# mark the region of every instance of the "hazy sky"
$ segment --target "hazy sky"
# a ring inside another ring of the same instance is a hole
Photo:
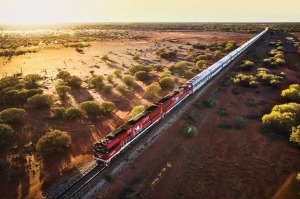
[[[8,24],[10,23],[27,25],[38,24],[73,22],[300,22],[300,0],[205,0],[0,0],[0,23]]]

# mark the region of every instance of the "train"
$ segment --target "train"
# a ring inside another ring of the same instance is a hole
[[[160,100],[148,108],[143,112],[119,127],[98,142],[94,144],[94,159],[100,164],[108,166],[112,159],[125,149],[135,140],[139,137],[145,132],[159,121],[165,117],[171,110],[180,105],[183,100],[190,96],[191,96],[201,88],[212,78],[216,75],[232,61],[266,33],[268,30],[268,28],[264,28],[266,29],[260,33],[215,63],[195,76],[177,89]]]

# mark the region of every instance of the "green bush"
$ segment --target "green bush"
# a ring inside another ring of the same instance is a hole
[[[71,90],[71,87],[64,85],[58,85],[54,88],[56,88],[56,91],[58,95],[62,98],[65,98],[67,96],[67,92],[68,94]]]
[[[144,71],[139,71],[134,74],[134,75],[137,80],[141,81],[145,81],[149,79],[150,77],[148,72]]]
[[[142,105],[137,105],[139,106],[134,106],[130,113],[130,117],[132,118],[141,113],[145,110],[145,107]]]
[[[53,114],[55,118],[62,118],[64,115],[66,108],[64,107],[53,107],[52,106],[51,111]]]
[[[80,106],[84,113],[88,116],[101,116],[103,112],[102,111],[101,107],[99,103],[94,101],[85,101],[80,104]]]
[[[296,127],[293,127],[292,129],[292,133],[290,134],[290,138],[289,140],[294,143],[298,145],[300,145],[300,125]]]
[[[196,62],[196,66],[200,69],[206,69],[206,61],[204,60],[200,60]]]
[[[74,120],[79,119],[83,117],[83,114],[81,110],[77,108],[71,107],[69,108],[67,108],[64,113],[63,116],[66,119],[70,120]]]
[[[131,65],[128,70],[130,71],[128,72],[132,75],[134,75],[138,72],[141,71],[145,71],[147,73],[151,71],[151,67],[150,67],[143,65]]]
[[[127,75],[123,77],[123,82],[128,86],[134,86],[135,85],[134,78],[132,76],[128,75]]]
[[[37,145],[36,147],[38,152],[43,156],[48,156],[56,154],[59,154],[63,152],[67,149],[68,149],[71,143],[71,138],[66,132],[58,131],[60,130],[55,130],[47,133],[38,140]]]
[[[107,55],[103,55],[101,58],[101,60],[105,62],[105,63],[110,60],[109,56]]]
[[[186,74],[188,70],[188,66],[186,62],[182,61],[178,62],[170,67],[169,69],[172,73],[173,74],[178,74],[180,76],[186,76]]]
[[[117,69],[113,71],[113,73],[116,77],[121,79],[122,77],[122,71],[118,69]]]
[[[184,129],[184,136],[188,138],[190,138],[194,137],[195,133],[196,135],[197,130],[195,126],[189,125],[187,126],[185,126]]]
[[[171,77],[172,75],[170,71],[165,71],[161,73],[160,77],[161,79],[165,77]]]
[[[77,88],[81,87],[82,81],[83,80],[79,77],[74,75],[72,76],[67,80],[68,84],[68,86],[72,87],[73,88]]]
[[[59,78],[65,81],[67,81],[71,76],[71,74],[67,71],[61,71],[57,74],[57,78]]]
[[[163,88],[173,88],[175,84],[175,79],[172,77],[164,77],[160,79],[159,82],[160,86]]]
[[[300,104],[300,88],[299,84],[291,84],[288,89],[283,90],[281,93],[281,97],[285,100],[289,102],[299,102]]]
[[[146,97],[149,98],[153,98],[158,96],[158,94],[161,90],[161,89],[160,85],[156,82],[155,82],[153,83],[152,83],[145,89],[146,93]]]
[[[102,89],[104,85],[105,85],[103,81],[104,77],[101,75],[96,75],[98,76],[93,76],[89,81],[89,82],[93,87],[98,89]]]
[[[16,135],[14,131],[9,125],[5,124],[0,124],[0,149],[3,150],[7,149],[8,147],[12,147],[12,146],[14,143],[16,136]]]
[[[12,76],[6,76],[0,79],[0,90],[1,90],[5,89],[9,87],[13,87],[17,85],[18,83],[19,85],[19,81],[18,77]]]
[[[242,117],[235,117],[232,122],[232,126],[237,129],[240,129],[246,126],[246,120]]]
[[[38,86],[37,82],[42,80],[44,78],[38,74],[29,74],[25,76],[23,80],[24,80],[26,88],[30,88],[29,89],[33,88],[37,88]]]
[[[125,86],[121,85],[120,85],[116,87],[116,89],[121,95],[125,97],[129,97],[132,93],[132,91]]]
[[[104,112],[112,112],[116,107],[114,103],[113,102],[105,101],[103,102],[101,102],[100,107],[101,111]]]
[[[24,109],[20,108],[9,108],[7,109],[6,109],[0,112],[0,119],[5,122],[7,123],[11,123],[20,122],[23,117],[25,116],[26,112]]]
[[[50,107],[55,101],[54,97],[52,95],[48,94],[37,94],[29,98],[28,99],[27,101],[29,105],[36,107]]]

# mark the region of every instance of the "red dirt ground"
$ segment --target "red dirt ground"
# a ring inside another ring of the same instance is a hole
[[[284,66],[271,71],[274,73],[285,72],[286,76],[279,89],[263,86],[259,86],[260,94],[251,89],[234,86],[226,87],[217,85],[205,94],[202,99],[212,97],[218,101],[213,109],[206,108],[200,109],[193,105],[185,115],[195,114],[200,121],[192,123],[197,126],[198,133],[192,139],[188,139],[183,136],[183,126],[191,122],[183,117],[178,123],[163,134],[148,150],[142,151],[140,156],[117,176],[113,176],[113,180],[99,192],[95,198],[105,199],[110,198],[160,198],[167,199],[182,198],[186,199],[227,198],[243,199],[248,198],[257,198],[292,199],[299,198],[300,182],[296,181],[295,177],[300,167],[300,151],[285,140],[281,139],[274,135],[264,135],[260,133],[261,120],[253,120],[247,119],[247,126],[241,130],[217,128],[219,124],[230,123],[234,117],[252,114],[260,115],[270,111],[274,105],[281,103],[280,98],[281,90],[286,88],[292,83],[299,83],[298,72],[293,71],[293,67]],[[262,46],[254,51],[263,59],[271,48]],[[219,108],[227,108],[228,116],[220,116],[218,112]],[[248,99],[253,99],[254,105],[247,105]],[[233,89],[238,89],[240,94],[233,94]],[[232,75],[236,72],[230,71],[228,75]],[[285,40],[281,34],[278,38]],[[269,37],[267,41],[273,39]]]

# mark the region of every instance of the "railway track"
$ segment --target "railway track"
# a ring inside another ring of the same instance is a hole
[[[191,96],[187,98],[182,101],[180,106],[176,106],[172,111],[165,116],[163,120],[159,121],[157,125],[148,130],[149,132],[139,138],[140,142],[135,142],[135,148],[131,147],[119,156],[125,156],[129,159],[133,160],[139,155],[139,151],[146,149],[162,134],[165,130],[176,122],[201,96],[224,76],[231,67],[233,65],[242,58],[251,47],[246,50],[229,63],[229,66],[220,71],[215,77],[208,81],[206,85],[201,89],[196,92]],[[64,199],[77,198],[89,198],[93,196],[96,191],[99,191],[99,188],[103,185],[105,180],[101,174],[106,167],[101,167],[95,164],[91,169],[74,182],[68,187],[63,191],[57,194],[53,197],[54,194],[48,198]],[[108,171],[114,175],[121,171],[123,169],[127,162],[123,160],[119,160],[123,158],[121,157],[117,160],[109,167]],[[90,184],[90,187],[86,186]]]
[[[91,181],[105,169],[107,167],[96,165],[93,168],[84,175],[82,176],[66,189],[54,198],[59,199],[69,199],[71,198],[77,193],[85,186]]]

